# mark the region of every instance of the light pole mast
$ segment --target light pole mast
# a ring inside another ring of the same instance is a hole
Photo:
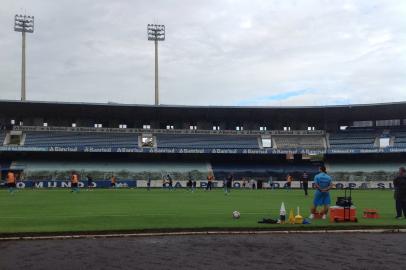
[[[22,63],[21,70],[21,101],[25,101],[26,99],[26,61],[25,57],[26,39],[26,33],[33,33],[34,31],[34,16],[20,15],[15,15],[14,26],[14,31],[23,33],[22,34],[22,60],[21,65]]]
[[[155,49],[155,105],[159,105],[159,89],[158,68],[158,41],[164,41],[165,39],[165,25],[148,24],[147,29],[148,36],[148,40],[153,41],[154,41]]]

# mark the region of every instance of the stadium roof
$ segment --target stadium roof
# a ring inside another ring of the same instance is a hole
[[[242,121],[246,120],[289,121],[301,121],[314,122],[362,120],[401,119],[406,119],[406,102],[366,104],[339,105],[325,106],[263,106],[199,106],[177,105],[145,105],[133,104],[99,103],[61,102],[37,101],[26,101],[0,100],[0,115],[22,117],[51,117],[57,115],[68,117],[85,117],[99,119],[117,118],[125,120],[130,118],[151,119],[158,119],[161,121],[177,119],[178,120],[188,120],[209,119],[214,121],[229,120],[233,120]]]

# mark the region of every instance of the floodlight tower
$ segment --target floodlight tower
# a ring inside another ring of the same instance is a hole
[[[165,25],[149,24],[148,23],[147,30],[148,36],[148,40],[153,41],[154,41],[155,45],[155,105],[159,105],[159,93],[158,72],[158,41],[164,41],[165,39]]]
[[[14,31],[23,33],[22,34],[22,57],[21,78],[21,101],[25,101],[26,99],[26,88],[25,75],[26,71],[25,62],[25,53],[26,33],[33,33],[34,31],[34,16],[30,16],[18,14],[16,16],[15,14],[14,27]]]

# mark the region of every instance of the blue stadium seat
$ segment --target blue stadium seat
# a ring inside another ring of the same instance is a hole
[[[375,140],[377,135],[375,131],[362,131],[364,132],[356,131],[344,131],[346,132],[331,133],[329,137],[330,148],[342,148],[363,149],[367,149],[374,148]]]
[[[158,134],[157,137],[157,146],[163,148],[220,148],[240,149],[242,148],[257,149],[259,148],[257,136],[242,135],[196,135],[192,134],[180,135]]]
[[[394,142],[394,146],[397,147],[406,147],[406,132],[404,131],[400,131],[396,132],[391,132],[391,135],[395,137]]]
[[[87,147],[132,147],[130,148],[138,147],[138,134],[128,133],[123,134],[119,133],[101,133],[91,132],[87,133],[65,132],[26,132],[26,134],[24,146],[49,147],[59,146],[62,147],[80,147],[78,146]]]
[[[1,132],[0,130],[0,145],[3,145],[5,139],[6,133],[5,132]]]

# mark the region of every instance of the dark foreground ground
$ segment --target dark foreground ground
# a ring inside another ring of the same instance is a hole
[[[187,269],[326,269],[332,270],[337,269],[406,269],[406,234],[397,233],[391,234],[347,234],[282,234],[260,235],[230,235],[147,237],[81,239],[71,240],[49,240],[7,241],[0,242],[0,269],[54,269],[58,270],[71,269]]]

